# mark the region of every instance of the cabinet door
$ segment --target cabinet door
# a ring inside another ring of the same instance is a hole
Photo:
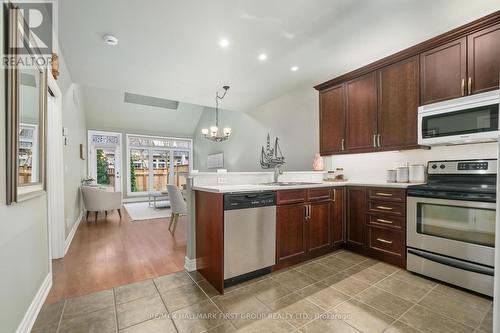
[[[500,24],[488,28],[477,32],[468,36],[468,78],[467,82],[468,92],[474,94],[484,92],[489,90],[498,89],[499,85],[500,69]]]
[[[276,235],[277,239],[277,262],[302,256],[306,253],[305,221],[306,206],[302,204],[293,204],[289,205],[277,206],[277,219],[276,223],[277,227],[277,231]]]
[[[377,88],[376,73],[374,72],[351,81],[346,84],[346,93],[347,99],[346,108],[346,150],[352,150],[361,149],[366,150],[375,149],[375,142],[374,138],[377,130]]]
[[[340,85],[324,91],[320,91],[320,154],[325,155],[330,154],[344,150],[345,146],[345,85]]]
[[[419,103],[419,60],[417,56],[411,58],[384,68],[378,72],[379,82],[378,135],[378,143],[380,147],[389,148],[407,147],[413,145],[417,145],[417,111]]]
[[[463,96],[466,92],[466,38],[464,38],[454,41],[420,54],[421,78],[421,104],[427,104]]]
[[[362,187],[351,187],[347,189],[347,244],[356,247],[363,247],[365,243],[365,229],[366,207],[366,188]]]
[[[330,214],[331,200],[328,201],[318,202],[310,204],[310,217],[307,221],[308,231],[308,248],[309,252],[314,252],[331,246],[331,223]]]
[[[334,190],[334,201],[332,205],[332,211],[331,215],[332,225],[332,238],[333,246],[337,246],[341,245],[345,243],[345,235],[344,202],[344,188],[338,188]]]

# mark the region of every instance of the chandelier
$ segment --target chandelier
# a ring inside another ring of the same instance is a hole
[[[208,129],[204,127],[201,131],[204,138],[216,142],[221,142],[226,140],[230,138],[231,132],[231,128],[227,127],[223,128],[222,132],[220,131],[219,126],[219,99],[221,100],[226,96],[227,90],[231,87],[227,86],[223,86],[224,91],[222,95],[219,95],[219,92],[216,92],[216,119],[215,126],[212,126]]]

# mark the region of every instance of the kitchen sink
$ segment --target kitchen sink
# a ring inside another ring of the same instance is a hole
[[[308,185],[317,185],[322,183],[306,182],[270,182],[268,183],[264,183],[261,185],[276,186],[291,186]]]

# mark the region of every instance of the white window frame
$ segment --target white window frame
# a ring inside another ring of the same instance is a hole
[[[132,133],[126,133],[126,160],[127,186],[126,190],[128,197],[140,197],[148,195],[148,193],[153,191],[153,181],[152,172],[154,172],[153,163],[153,156],[152,152],[156,150],[161,150],[168,151],[170,159],[169,168],[173,171],[170,173],[169,184],[170,184],[175,182],[174,173],[174,159],[173,157],[174,151],[184,151],[189,153],[189,173],[192,173],[193,157],[193,140],[190,138],[147,135]],[[136,192],[131,192],[130,162],[130,149],[144,149],[148,150],[148,170],[149,174],[148,181],[148,191]],[[189,148],[169,147],[136,146],[130,144],[130,137],[159,138],[157,139],[180,141],[189,141]]]

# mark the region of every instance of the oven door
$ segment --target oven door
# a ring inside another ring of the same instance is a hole
[[[408,196],[407,201],[407,215],[408,219],[407,234],[407,243],[408,247],[422,250],[488,266],[494,266],[495,223],[496,203],[477,202],[431,198],[414,197]]]

